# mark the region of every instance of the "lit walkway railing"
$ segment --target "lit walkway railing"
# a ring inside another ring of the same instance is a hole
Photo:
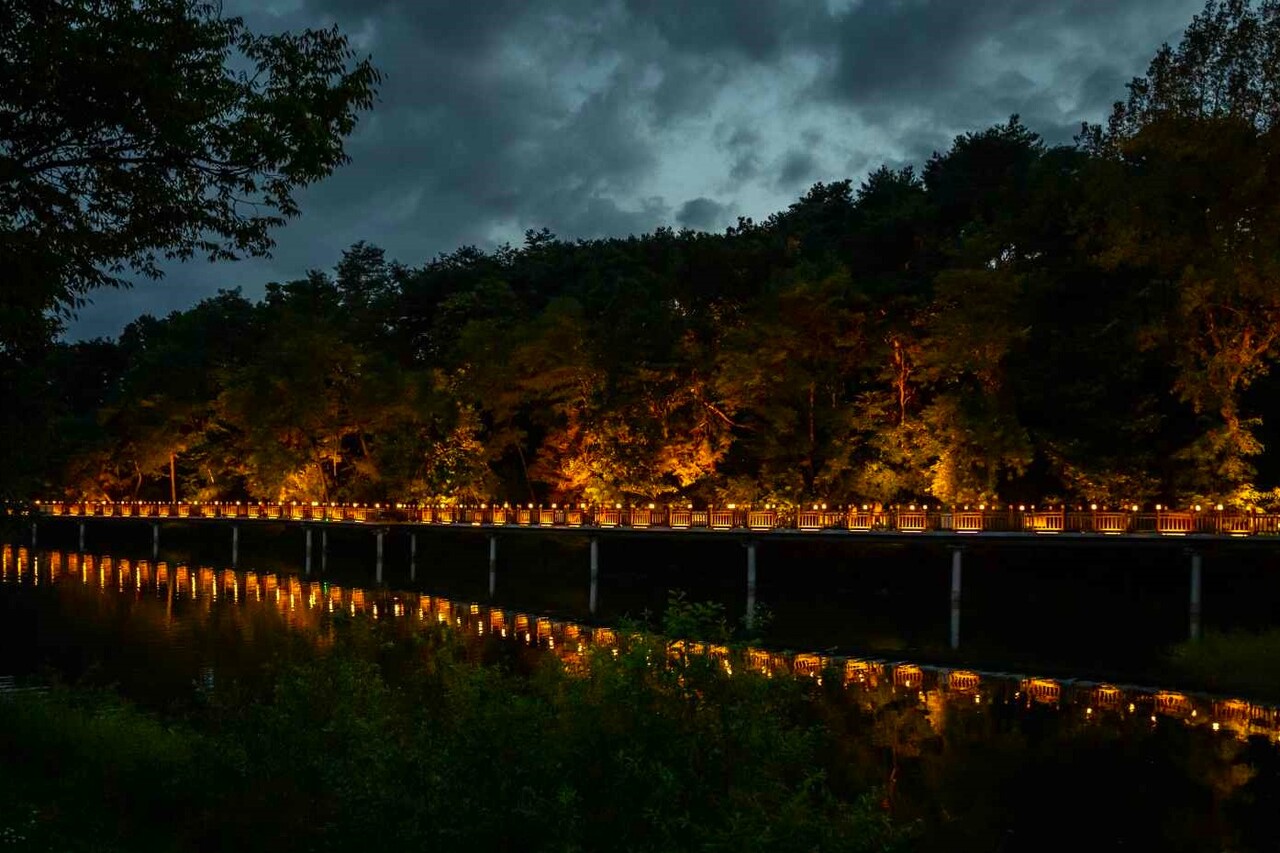
[[[1001,533],[1177,536],[1208,535],[1239,537],[1280,534],[1280,515],[1197,508],[1182,509],[1052,508],[1016,507],[971,509],[913,505],[881,509],[854,506],[830,509],[823,505],[790,511],[733,505],[696,508],[688,506],[630,506],[454,504],[354,504],[210,502],[173,503],[139,502],[53,502],[36,502],[37,513],[52,517],[137,519],[236,519],[264,521],[342,522],[487,527],[578,528],[690,531],[820,531],[980,534]]]

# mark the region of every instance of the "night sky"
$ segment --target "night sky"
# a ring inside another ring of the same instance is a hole
[[[114,336],[134,316],[186,308],[220,288],[239,287],[255,298],[267,281],[297,278],[312,268],[330,269],[348,245],[362,238],[385,248],[389,257],[414,265],[465,244],[520,243],[525,229],[546,227],[566,239],[642,233],[661,226],[719,231],[743,215],[760,220],[790,204],[814,182],[860,178],[879,165],[919,165],[959,133],[986,128],[1015,114],[1050,143],[1069,142],[1083,120],[1100,121],[1163,41],[1176,42],[1203,0],[696,0],[310,0],[265,4],[259,0],[226,0],[223,7],[259,33],[337,24],[386,74],[378,103],[347,142],[353,162],[298,196],[304,213],[278,232],[274,258],[227,264],[173,264],[161,282],[141,281],[133,290],[99,292],[70,329],[70,337]]]

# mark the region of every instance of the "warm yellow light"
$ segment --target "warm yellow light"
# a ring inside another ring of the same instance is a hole
[[[1136,512],[1139,511],[1139,505],[1135,504],[1132,507],[1132,511]]]
[[[1224,505],[1220,503],[1216,505],[1216,510],[1219,511],[1223,511],[1224,509]]]
[[[1157,511],[1161,511],[1162,509],[1162,505],[1158,503],[1154,506]]]
[[[1217,722],[1213,722],[1212,725],[1212,730],[1216,732],[1220,730],[1220,724]]]

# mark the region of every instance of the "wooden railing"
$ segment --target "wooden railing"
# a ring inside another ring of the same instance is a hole
[[[696,508],[685,506],[513,506],[450,504],[433,505],[401,504],[240,503],[72,502],[60,501],[35,504],[37,514],[63,518],[164,519],[237,519],[263,521],[369,523],[415,523],[437,525],[500,526],[736,531],[872,532],[984,534],[1023,533],[1041,535],[1074,534],[1163,537],[1210,535],[1235,537],[1280,536],[1280,514],[1160,509],[1153,512],[1115,509],[1023,508],[990,509],[919,507],[879,509],[858,508],[806,508],[790,511],[773,508],[727,506]],[[5,505],[4,513],[11,515],[19,511],[15,505]]]

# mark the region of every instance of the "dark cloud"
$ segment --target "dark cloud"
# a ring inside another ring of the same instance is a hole
[[[915,158],[927,156],[935,140],[1001,122],[1014,112],[1052,143],[1068,143],[1082,119],[1097,120],[1111,102],[1123,96],[1123,81],[1143,71],[1160,42],[1176,40],[1203,0],[1127,0],[1120,2],[1070,0],[1054,3],[1029,3],[1022,0],[984,0],[980,4],[941,0],[904,0],[886,3],[857,3],[832,20],[832,41],[824,47],[831,72],[819,81],[818,92],[855,110],[868,124],[879,125],[907,122],[915,128],[901,128],[908,141],[908,153]],[[1113,73],[1118,64],[1130,70],[1118,76]],[[1098,79],[1098,68],[1111,69]]]
[[[680,207],[676,214],[676,221],[681,227],[704,231],[717,231],[722,227],[727,224],[730,218],[728,206],[717,202],[707,197],[699,197],[687,201]]]
[[[811,150],[805,149],[792,149],[785,154],[779,165],[775,184],[780,189],[794,188],[798,185],[806,182],[817,173],[818,165]]]
[[[252,30],[267,32],[337,23],[387,74],[378,103],[348,142],[352,163],[299,197],[303,215],[280,231],[274,258],[231,265],[175,264],[164,283],[140,282],[134,291],[98,294],[73,334],[112,334],[143,309],[163,313],[235,285],[256,296],[263,282],[332,266],[349,243],[366,238],[410,264],[466,244],[491,246],[545,225],[564,238],[629,234],[668,224],[717,229],[730,215],[718,198],[733,198],[735,212],[761,219],[786,206],[812,180],[852,177],[881,163],[920,162],[962,132],[1002,122],[1014,111],[1051,142],[1068,142],[1082,120],[1099,120],[1163,40],[1175,40],[1202,0],[1068,0],[1055,4],[1008,0],[850,0],[840,3],[805,0],[540,0],[293,0],[276,7],[261,0],[225,0],[227,13],[244,15]]]

